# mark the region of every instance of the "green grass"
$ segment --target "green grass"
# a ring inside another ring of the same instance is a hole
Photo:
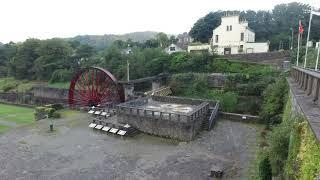
[[[10,129],[10,127],[9,126],[1,125],[0,126],[0,133],[3,133]]]
[[[30,108],[15,106],[10,105],[0,104],[0,120],[3,121],[14,122],[18,124],[28,124],[34,122],[34,110]]]
[[[70,83],[71,82],[58,82],[60,83],[56,83],[48,84],[48,87],[56,88],[63,89],[69,89]]]

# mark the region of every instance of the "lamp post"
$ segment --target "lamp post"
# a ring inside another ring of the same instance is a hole
[[[294,36],[293,28],[290,28],[291,32],[291,37],[290,41],[291,39],[290,44],[290,49],[293,50],[293,34]]]
[[[130,79],[130,74],[129,76],[130,72],[129,74],[129,68],[130,64],[129,61],[129,57],[127,57],[127,81],[131,80]],[[128,48],[126,52],[127,55],[131,54],[131,51],[130,44],[128,44]]]

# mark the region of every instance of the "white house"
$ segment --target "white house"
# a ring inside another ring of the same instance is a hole
[[[171,54],[177,52],[186,52],[183,48],[179,47],[179,46],[172,43],[172,44],[165,49],[166,53]]]
[[[211,41],[212,46],[214,51],[218,54],[222,55],[229,54],[250,53],[254,53],[269,52],[269,43],[267,42],[259,43],[255,43],[255,34],[253,30],[248,27],[248,21],[241,21],[239,15],[233,15],[231,16],[225,16],[221,18],[221,25],[217,27],[217,28],[213,30],[213,35]]]

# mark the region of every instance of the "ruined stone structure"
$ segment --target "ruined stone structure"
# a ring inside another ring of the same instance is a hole
[[[183,141],[191,141],[201,129],[203,123],[209,119],[207,115],[210,115],[210,108],[218,108],[217,103],[213,101],[207,102],[206,101],[184,98],[165,96],[153,96],[150,98],[142,98],[130,101],[117,105],[118,123],[127,123],[141,131],[154,135],[176,139]],[[211,117],[215,119],[215,115]]]

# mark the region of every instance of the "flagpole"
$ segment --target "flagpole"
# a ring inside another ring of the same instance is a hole
[[[300,44],[300,32],[299,30],[298,37],[298,41],[297,54],[296,66],[298,67],[299,63],[299,58]]]
[[[304,68],[306,68],[306,64],[308,52],[308,45],[310,34],[311,25],[312,17],[313,14],[311,9],[309,23],[308,32],[306,45],[306,49],[304,63]]]

